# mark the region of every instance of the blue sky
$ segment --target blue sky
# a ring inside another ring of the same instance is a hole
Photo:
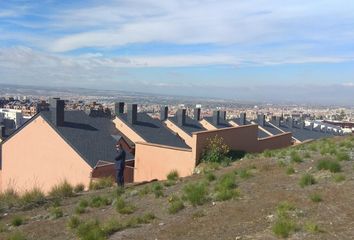
[[[0,82],[18,84],[97,88],[172,94],[193,95],[209,97],[221,97],[245,100],[323,102],[343,103],[354,102],[354,2],[346,0],[295,0],[170,0],[62,1],[46,0],[38,1],[0,0]]]

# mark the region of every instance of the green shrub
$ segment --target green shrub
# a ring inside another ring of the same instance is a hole
[[[17,232],[12,233],[7,239],[8,240],[26,240],[26,238],[23,233],[19,232],[15,231]]]
[[[100,178],[96,180],[92,180],[90,183],[89,188],[91,190],[97,190],[112,187],[114,185],[115,181],[112,177],[103,177],[105,178]]]
[[[294,211],[296,209],[294,205],[286,201],[282,201],[284,202],[279,203],[276,209],[277,216],[280,218],[284,218],[288,217],[288,212],[290,211]]]
[[[83,192],[85,189],[85,185],[81,183],[79,184],[77,184],[74,188],[74,192],[77,193]]]
[[[56,185],[50,190],[49,195],[50,196],[54,198],[63,198],[75,196],[74,195],[73,189],[74,190],[72,185],[70,184],[65,180],[63,182],[57,185]]]
[[[69,222],[68,220],[67,225],[69,229],[75,229],[80,225],[81,221],[79,218],[80,217],[75,216],[71,216],[69,219]]]
[[[307,151],[305,153],[304,151],[303,157],[306,158],[311,158],[311,154]]]
[[[104,223],[102,227],[102,231],[104,232],[106,236],[109,236],[115,233],[116,232],[123,230],[125,227],[122,223],[115,219],[111,219]]]
[[[317,203],[322,201],[322,199],[321,195],[320,195],[316,193],[313,194],[312,195],[311,193],[310,198],[312,201]]]
[[[49,210],[51,220],[52,219],[57,219],[63,217],[63,212],[61,208],[59,207],[51,207]]]
[[[94,208],[98,208],[109,205],[111,204],[111,200],[106,197],[99,196],[96,196],[92,197],[89,205]]]
[[[266,158],[269,158],[273,156],[274,156],[273,151],[267,149],[263,152],[263,156]]]
[[[337,182],[341,182],[345,180],[346,179],[345,175],[341,174],[335,174],[332,176],[334,181]]]
[[[89,221],[80,223],[76,230],[77,237],[82,240],[106,240],[106,235],[102,229],[98,221],[99,220],[93,220]]]
[[[22,216],[16,215],[17,216],[13,216],[11,220],[11,225],[14,226],[19,226],[23,224],[24,222],[24,218]]]
[[[137,217],[136,219],[138,224],[145,224],[149,223],[156,218],[154,214],[152,213],[146,213],[141,217]]]
[[[144,187],[139,190],[139,195],[142,196],[149,194],[151,192],[151,188],[147,185],[144,186]]]
[[[291,175],[295,173],[295,169],[291,166],[287,168],[286,173],[287,175]]]
[[[33,188],[32,190],[28,191],[25,192],[20,198],[20,204],[23,206],[28,208],[29,207],[35,205],[35,206],[38,205],[45,203],[46,201],[44,193],[38,188]]]
[[[310,222],[307,222],[305,225],[305,230],[310,233],[316,233],[321,232],[321,231],[318,225],[314,223]]]
[[[81,199],[79,202],[78,206],[85,208],[89,206],[89,204],[88,200],[84,199]]]
[[[202,182],[197,182],[199,183],[190,183],[185,186],[184,185],[183,191],[184,193],[183,198],[184,198],[190,202],[193,206],[200,205],[204,204],[207,200],[207,193],[208,193],[207,189],[206,184]]]
[[[294,151],[293,150],[290,154],[291,161],[294,162],[298,163],[302,162],[302,158],[301,157],[298,153],[299,152]]]
[[[177,170],[175,170],[171,171],[167,176],[167,179],[170,181],[177,181],[179,177],[179,174]]]
[[[339,172],[341,171],[341,167],[339,163],[335,161],[329,160],[320,160],[317,165],[317,169],[320,170],[328,170],[333,173]]]
[[[281,160],[278,160],[277,163],[278,166],[282,168],[285,167],[286,167],[287,163],[286,165],[285,161]]]
[[[276,220],[272,228],[274,234],[279,237],[285,238],[289,237],[290,233],[293,231],[295,231],[296,227],[293,221],[288,219],[281,218]]]
[[[211,172],[207,172],[206,174],[205,172],[205,176],[208,181],[211,182],[215,180],[216,180],[216,176],[212,173]]]
[[[350,159],[350,155],[346,152],[338,152],[336,155],[336,159],[339,161],[349,161]]]
[[[202,154],[202,161],[205,162],[214,162],[219,163],[226,162],[230,162],[230,159],[228,155],[230,151],[230,149],[224,142],[223,138],[216,135],[215,136],[207,140],[207,144]]]
[[[241,169],[236,172],[238,176],[242,179],[247,179],[251,177],[252,177],[252,175],[248,169]]]
[[[116,200],[115,205],[115,207],[117,211],[118,212],[122,214],[131,214],[135,211],[135,207],[133,205],[126,203],[124,199],[120,197],[119,196]]]
[[[310,174],[308,173],[305,174],[304,173],[300,179],[299,185],[303,188],[303,187],[315,184],[316,182],[315,178]]]
[[[76,206],[74,211],[75,211],[76,214],[82,214],[86,212],[86,208],[85,207],[77,206]]]
[[[168,212],[171,214],[175,214],[181,210],[185,207],[183,201],[177,196],[174,195],[170,197],[169,201],[169,205]]]
[[[164,195],[163,192],[163,186],[160,184],[162,183],[156,182],[151,185],[151,190],[154,194],[156,198],[162,197]]]
[[[5,210],[14,207],[17,203],[18,205],[19,200],[19,196],[17,192],[13,189],[8,189],[1,193],[0,194],[0,212],[4,211]]]

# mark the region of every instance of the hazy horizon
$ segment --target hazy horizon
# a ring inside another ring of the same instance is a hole
[[[0,83],[45,86],[79,87],[91,89],[112,89],[159,94],[224,98],[246,101],[282,101],[304,103],[335,104],[354,105],[354,4],[344,0],[306,1],[267,1],[259,0],[241,1],[191,0],[152,1],[119,0],[99,1],[88,1],[7,1],[0,2]]]

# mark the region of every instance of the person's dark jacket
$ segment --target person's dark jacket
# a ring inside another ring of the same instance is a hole
[[[116,170],[123,170],[125,167],[126,152],[122,149],[117,151],[117,155],[115,159],[115,166]]]

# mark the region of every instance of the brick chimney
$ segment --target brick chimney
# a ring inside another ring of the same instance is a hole
[[[226,119],[226,111],[220,111],[220,119],[225,121]]]
[[[129,124],[133,125],[137,123],[137,114],[138,116],[137,108],[137,104],[128,104],[127,109],[127,120]]]
[[[287,120],[288,127],[291,129],[294,127],[294,119],[292,117],[288,117]]]
[[[57,126],[62,126],[64,123],[64,110],[65,104],[64,100],[60,100],[60,98],[53,98],[49,100],[51,116],[51,120],[54,125]]]
[[[201,109],[199,108],[195,108],[194,111],[194,120],[199,121],[201,120]]]
[[[160,109],[160,120],[163,121],[167,120],[168,116],[168,106],[161,106]]]
[[[178,126],[182,126],[185,125],[186,117],[186,109],[179,109],[176,114],[177,118],[177,122]]]
[[[275,119],[275,125],[278,127],[282,126],[281,125],[281,117],[280,116],[276,116]]]
[[[114,103],[114,114],[117,115],[115,116],[120,115],[124,113],[124,109],[125,103],[123,102],[118,102]]]

